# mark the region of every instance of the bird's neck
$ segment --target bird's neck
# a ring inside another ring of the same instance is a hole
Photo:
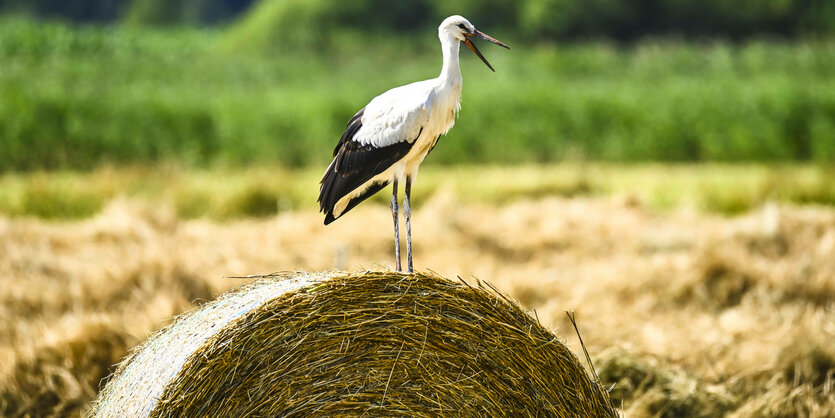
[[[456,84],[460,85],[462,81],[459,64],[459,52],[460,42],[452,36],[447,34],[442,34],[440,37],[443,54],[443,64],[441,72],[438,78],[442,84]]]

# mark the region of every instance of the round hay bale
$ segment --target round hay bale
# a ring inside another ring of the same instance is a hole
[[[474,288],[463,282],[453,282],[434,275],[386,272],[298,274],[267,275],[183,316],[138,347],[125,359],[93,405],[92,416],[263,416],[359,414],[418,416],[436,416],[440,414],[491,416],[528,415],[618,417],[604,389],[586,373],[580,362],[553,334],[502,295],[482,285]]]

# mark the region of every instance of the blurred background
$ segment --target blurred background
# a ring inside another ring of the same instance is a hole
[[[73,415],[84,411],[115,362],[174,316],[243,282],[222,277],[295,269],[368,268],[391,263],[390,220],[385,192],[326,229],[316,211],[317,182],[348,119],[375,96],[392,87],[437,76],[442,63],[436,26],[448,15],[460,13],[485,32],[509,44],[513,50],[479,46],[496,70],[493,74],[466,49],[462,50],[463,100],[458,122],[426,161],[415,187],[416,268],[489,280],[530,309],[562,338],[573,341],[562,311],[574,308],[604,383],[616,383],[613,395],[632,416],[825,416],[835,413],[835,318],[835,15],[835,2],[824,0],[388,0],[0,0],[0,300],[0,415]]]
[[[427,161],[428,165],[512,165],[564,163],[700,163],[734,163],[816,167],[797,184],[783,171],[764,179],[761,174],[736,198],[692,196],[689,203],[726,212],[740,211],[772,199],[833,204],[835,194],[822,169],[835,161],[835,4],[822,0],[693,1],[683,0],[533,0],[360,2],[302,1],[193,0],[174,2],[156,0],[3,1],[0,5],[0,173],[28,173],[53,170],[90,172],[105,167],[155,167],[240,170],[266,166],[295,169],[324,168],[348,118],[375,96],[391,87],[436,76],[442,61],[435,28],[447,14],[462,13],[483,30],[513,45],[512,53],[486,45],[482,49],[499,70],[493,75],[467,52],[462,64],[465,81],[462,120]],[[107,175],[104,182],[85,182],[78,195],[57,192],[47,180],[28,192],[6,175],[0,197],[0,213],[67,218],[90,216],[116,194],[154,188],[131,180],[128,186]],[[178,210],[185,216],[269,215],[286,208],[314,207],[310,194],[300,195],[287,185],[252,180],[244,208],[225,201],[200,208],[184,190],[178,198]],[[682,197],[653,194],[649,199],[666,206],[678,204]],[[587,183],[589,193],[612,187]]]

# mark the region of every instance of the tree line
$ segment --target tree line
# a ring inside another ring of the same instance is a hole
[[[625,41],[662,36],[742,39],[755,36],[802,37],[832,35],[835,31],[835,1],[827,0],[506,0],[422,0],[402,1],[380,0],[177,0],[1,0],[0,12],[25,15],[45,19],[61,19],[82,23],[127,23],[145,25],[212,25],[225,24],[245,14],[285,8],[317,13],[324,23],[363,30],[416,30],[434,26],[445,16],[456,13],[465,15],[478,25],[513,32],[529,38],[562,39],[606,38]]]

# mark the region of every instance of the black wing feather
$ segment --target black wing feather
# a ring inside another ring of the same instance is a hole
[[[346,125],[346,130],[343,134],[336,146],[333,152],[333,157],[336,157],[339,151],[345,143],[347,141],[351,140],[356,133],[362,125],[361,120],[364,113],[365,108],[363,108],[352,117]]]
[[[390,183],[386,182],[381,183],[376,183],[368,187],[364,193],[352,199],[347,205],[342,214],[346,213],[363,201],[369,197],[375,194],[379,191],[386,187]],[[324,223],[326,226],[337,219],[329,210],[326,214]]]
[[[320,192],[318,200],[320,204],[320,210],[325,213],[325,225],[329,224],[338,218],[333,215],[333,208],[339,200],[391,166],[399,160],[408,154],[414,142],[403,141],[382,147],[375,147],[371,145],[363,145],[353,140],[354,135],[362,126],[361,120],[364,108],[350,120],[334,151],[334,160],[320,182]],[[376,183],[367,189],[363,194],[352,199],[340,216],[386,186],[389,183]]]

